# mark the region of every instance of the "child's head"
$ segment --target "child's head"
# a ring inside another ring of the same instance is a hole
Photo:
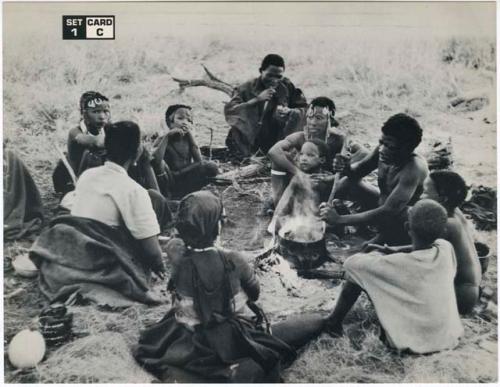
[[[432,199],[438,202],[445,207],[449,214],[453,213],[454,210],[463,203],[467,195],[468,188],[463,178],[455,172],[447,170],[439,170],[437,171],[432,171],[425,181],[424,181],[422,198]]]
[[[81,95],[79,104],[82,117],[87,126],[101,128],[110,121],[110,106],[108,98],[98,92],[92,91],[88,91]]]
[[[223,214],[223,210],[222,201],[212,193],[208,191],[198,191],[185,196],[182,200],[179,206],[178,217],[176,225],[180,238],[184,241],[187,246],[200,249],[209,247],[213,245],[219,233],[219,229]]]
[[[447,223],[447,214],[445,209],[440,204],[433,200],[427,199],[422,199],[415,204],[409,211],[409,233],[413,241],[417,240],[423,243],[429,244],[433,242],[438,238],[442,237]]]
[[[313,173],[317,171],[326,164],[328,152],[328,148],[324,141],[316,139],[310,139],[304,143],[301,149],[298,159],[299,168],[306,173]]]
[[[175,129],[177,128],[187,130],[193,121],[191,107],[187,105],[179,104],[175,104],[168,107],[165,113],[165,119],[167,126],[171,129]]]

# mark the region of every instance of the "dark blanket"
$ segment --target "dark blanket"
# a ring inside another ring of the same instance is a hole
[[[460,208],[463,212],[471,217],[479,230],[495,230],[497,226],[497,197],[496,190],[492,188],[481,186],[473,189],[470,200],[463,203]]]
[[[149,271],[146,264],[142,262],[135,241],[128,232],[107,225],[91,219],[69,216],[62,216],[53,220],[49,228],[40,235],[31,248],[30,257],[40,270],[39,285],[42,293],[52,301],[62,301],[75,292],[79,293],[84,298],[102,305],[108,305],[114,307],[120,307],[132,305],[134,301],[149,304],[153,304],[158,302],[148,293]]]
[[[31,232],[36,231],[40,228],[43,218],[43,209],[40,194],[27,168],[12,150],[7,150],[5,155],[4,174],[4,239],[8,240],[20,238]]]
[[[139,344],[135,349],[134,354],[138,362],[148,370],[161,378],[163,382],[167,382],[169,373],[173,370],[181,369],[187,374],[177,382],[185,383],[189,381],[186,376],[190,378],[197,377],[196,382],[215,383],[234,383],[279,382],[280,370],[291,363],[296,357],[295,351],[287,344],[278,338],[256,328],[253,323],[245,319],[236,317],[224,318],[208,327],[204,327],[200,324],[192,329],[176,321],[175,314],[175,309],[171,309],[161,321],[149,327],[141,333]]]

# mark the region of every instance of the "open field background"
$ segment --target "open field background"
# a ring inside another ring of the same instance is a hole
[[[310,98],[320,95],[332,96],[337,106],[340,126],[359,142],[373,146],[377,141],[381,125],[392,114],[405,111],[418,119],[424,130],[423,153],[431,141],[451,139],[456,169],[470,184],[496,186],[496,44],[491,20],[468,18],[469,29],[449,28],[419,28],[417,23],[398,21],[398,15],[337,15],[318,8],[312,17],[299,10],[283,18],[278,8],[272,8],[271,17],[256,5],[243,14],[221,10],[220,21],[199,13],[157,14],[150,8],[134,17],[130,9],[117,19],[117,40],[104,42],[64,41],[60,39],[60,15],[70,12],[39,12],[40,24],[50,20],[41,30],[16,34],[17,23],[28,10],[10,8],[12,17],[4,22],[4,145],[17,151],[30,169],[42,195],[49,218],[58,203],[52,189],[51,173],[58,159],[53,143],[64,149],[67,131],[79,121],[78,98],[86,90],[97,90],[110,97],[113,120],[130,119],[139,122],[148,144],[151,135],[161,132],[164,111],[169,104],[181,102],[193,105],[199,145],[208,145],[210,128],[214,129],[214,145],[222,145],[228,129],[222,114],[223,103],[229,99],[224,93],[204,88],[190,88],[180,94],[172,77],[199,78],[203,75],[202,64],[225,81],[236,84],[257,75],[260,61],[266,53],[275,52],[285,56],[287,76]],[[479,308],[476,314],[462,319],[467,333],[458,349],[424,357],[398,356],[390,352],[378,341],[374,312],[365,298],[350,316],[347,331],[351,339],[336,340],[323,336],[311,344],[285,375],[286,382],[491,382],[497,381],[497,316]],[[76,325],[85,337],[50,354],[35,372],[16,373],[6,361],[6,382],[148,382],[152,377],[132,364],[129,351],[141,327],[161,317],[169,305],[147,309],[139,307],[120,312],[97,311],[89,307],[74,308]],[[338,288],[315,281],[305,282],[287,272],[262,274],[263,305],[274,320],[295,312],[332,309]],[[4,332],[6,344],[17,331],[31,323],[45,302],[38,292],[35,281],[28,281],[5,272],[4,294],[23,288],[17,297],[4,299]],[[239,239],[234,237],[261,223],[256,214],[270,187],[265,183],[248,189],[249,195],[226,192],[229,218],[234,222],[233,231],[225,234],[225,245],[232,248],[256,249],[255,238]],[[479,234],[492,248],[493,254],[485,281],[495,303],[497,290],[496,232]],[[4,256],[26,253],[31,241],[24,240],[4,245]],[[467,101],[453,107],[450,102],[460,97]],[[145,25],[134,25],[137,19],[151,21]]]

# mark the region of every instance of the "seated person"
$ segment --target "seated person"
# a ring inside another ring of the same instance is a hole
[[[105,133],[105,127],[110,121],[110,106],[108,98],[97,92],[89,91],[82,94],[80,101],[80,110],[82,118],[80,124],[69,131],[67,145],[67,160],[74,173],[77,179],[86,169],[103,165],[106,158],[104,143]],[[159,190],[150,162],[150,156],[146,149],[141,146],[140,156],[129,169],[129,175],[146,189],[154,189]],[[74,189],[70,176],[64,164],[60,160],[53,175],[54,188],[57,192],[66,193]]]
[[[37,231],[41,228],[43,220],[43,208],[40,193],[28,169],[15,152],[6,148],[3,155],[4,159],[4,172],[3,176],[4,200],[4,239],[9,240],[18,239],[24,237],[28,234]]]
[[[180,198],[189,193],[198,190],[207,184],[210,177],[214,177],[219,173],[217,164],[211,161],[203,161],[200,151],[193,137],[192,131],[193,121],[191,107],[184,105],[172,105],[167,108],[165,116],[166,124],[170,130],[163,136],[157,140],[153,163],[157,176],[162,194],[168,197]]]
[[[140,147],[140,130],[136,123],[125,121],[108,125],[105,140],[106,160],[105,165],[85,170],[76,184],[74,201],[70,215],[61,217],[53,221],[49,229],[42,233],[32,247],[31,256],[40,271],[40,286],[42,293],[52,300],[64,298],[77,291],[83,296],[99,303],[105,301],[111,305],[128,305],[132,300],[150,304],[157,301],[147,292],[151,271],[162,277],[165,270],[157,237],[160,232],[160,225],[172,221],[165,198],[155,191],[147,191],[127,175],[127,170],[137,158]]]
[[[408,351],[419,354],[430,353],[455,347],[463,331],[458,312],[453,283],[457,268],[457,263],[453,247],[449,242],[439,238],[445,230],[447,219],[446,211],[439,203],[426,199],[418,202],[409,212],[409,232],[412,241],[413,251],[409,253],[398,253],[387,255],[375,253],[353,255],[347,259],[344,265],[346,279],[336,304],[327,324],[327,331],[333,335],[343,335],[342,322],[360,295],[361,291],[365,291],[373,304],[387,343],[391,347],[399,351]]]
[[[328,200],[329,192],[329,186],[320,182],[316,185],[310,177],[314,174],[321,174],[325,173],[324,167],[328,164],[328,148],[324,141],[313,138],[304,142],[297,160],[297,164],[300,172],[296,173],[284,193],[275,211],[276,229],[277,233],[286,217],[319,218],[319,204]]]
[[[274,206],[276,206],[280,199],[291,178],[301,170],[293,161],[296,153],[299,151],[306,140],[315,138],[326,142],[328,146],[328,157],[331,161],[335,155],[341,151],[344,143],[344,135],[332,128],[339,125],[334,117],[335,115],[335,105],[333,101],[326,97],[317,97],[311,101],[306,116],[306,122],[303,131],[296,132],[289,135],[284,139],[276,143],[269,151],[268,156],[272,162],[271,179]],[[351,160],[357,160],[368,152],[362,147],[356,144],[352,144],[357,151]],[[326,165],[327,170],[331,170],[331,162]]]
[[[272,334],[268,325],[261,327],[251,312],[257,310],[255,302],[259,297],[260,287],[249,258],[239,252],[219,248],[215,244],[220,231],[223,212],[222,201],[209,191],[198,191],[184,197],[180,203],[177,227],[180,239],[172,239],[167,246],[167,253],[172,265],[172,274],[168,287],[173,295],[173,306],[162,319],[142,332],[134,356],[140,364],[164,381],[173,370],[180,370],[192,377],[197,376],[196,382],[278,382],[280,370],[296,358],[295,351],[320,333],[325,319],[315,314],[291,318],[272,326]],[[179,378],[174,378],[180,382],[185,382]]]
[[[389,118],[382,127],[382,136],[380,140],[380,145],[359,162],[350,164],[349,157],[337,155],[334,162],[334,172],[343,172],[346,176],[341,179],[336,194],[337,198],[355,201],[367,210],[356,214],[341,215],[328,203],[323,203],[320,209],[321,215],[325,221],[331,225],[373,225],[377,227],[378,235],[370,242],[375,243],[402,244],[409,243],[409,236],[404,228],[404,224],[407,218],[407,208],[415,203],[419,198],[423,190],[423,183],[428,174],[427,163],[423,157],[414,152],[422,137],[422,129],[415,119],[401,112]],[[363,178],[374,170],[378,170],[378,188],[364,182]]]
[[[68,150],[68,159],[77,177],[79,175],[88,168],[102,165],[102,160],[105,156],[104,151],[104,126],[110,122],[110,106],[108,98],[97,92],[85,92],[80,99],[80,110],[82,117],[80,124],[69,131],[67,144]]]
[[[457,260],[457,273],[455,279],[455,290],[459,312],[464,315],[471,312],[479,299],[479,287],[481,280],[481,269],[477,252],[475,247],[472,227],[459,208],[466,198],[467,192],[467,187],[462,177],[454,172],[446,170],[432,171],[424,182],[424,190],[422,198],[435,200],[443,206],[447,211],[448,216],[445,234],[442,237],[453,245]],[[411,251],[411,246],[387,247],[372,245],[373,248],[390,253],[396,252]]]
[[[260,76],[244,83],[236,88],[230,101],[225,106],[224,111],[225,119],[231,127],[226,140],[226,145],[232,153],[242,159],[250,156],[260,150],[265,153],[277,142],[289,134],[301,129],[304,123],[304,115],[307,102],[305,97],[300,89],[296,88],[288,78],[284,77],[285,67],[284,59],[280,56],[275,54],[267,54],[263,60],[259,70]]]

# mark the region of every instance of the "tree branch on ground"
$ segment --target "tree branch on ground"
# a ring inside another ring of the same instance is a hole
[[[216,90],[221,91],[231,97],[235,86],[220,79],[213,74],[206,66],[202,64],[202,66],[208,78],[198,79],[182,79],[174,77],[172,79],[179,84],[180,92],[183,92],[186,88],[191,87],[205,86]]]

